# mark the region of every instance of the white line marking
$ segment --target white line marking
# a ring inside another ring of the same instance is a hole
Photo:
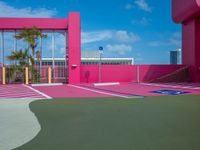
[[[30,89],[43,96],[47,98],[47,99],[51,99],[53,98],[49,96],[31,87],[23,84],[23,86],[24,86]]]
[[[35,86],[60,86],[64,84],[62,83],[55,83],[47,84],[49,83],[46,83],[42,84],[32,84],[30,85],[34,87]]]
[[[108,83],[94,83],[94,86],[107,86],[116,85],[120,85],[120,83],[118,82],[112,82]]]
[[[132,98],[144,98],[142,97],[138,96],[132,97],[134,96],[130,97],[118,94],[116,94],[105,92],[100,91],[96,90],[95,90],[88,88],[83,87],[70,84],[67,85],[69,86],[81,89],[94,92],[97,93],[105,95],[108,95],[116,97],[127,98],[125,99]]]
[[[166,85],[158,84],[144,83],[139,83],[142,85],[146,85],[153,86],[162,87],[175,88],[181,89],[182,87],[182,89],[195,90],[199,90],[200,88],[199,87],[197,88],[193,88],[190,86],[178,86]]]
[[[16,90],[13,92],[14,91],[4,91],[0,90],[0,92],[3,92],[1,93],[0,94],[0,95],[3,94],[14,94],[15,91],[16,94],[20,94],[18,93],[22,94],[20,93],[25,94],[30,94],[28,93],[32,94],[36,93],[35,92],[31,90],[30,92],[30,88],[29,91],[22,91],[24,90],[20,91]]]
[[[0,100],[4,99],[3,100],[7,99],[5,100],[13,99],[22,100],[26,100],[31,99],[32,100],[33,99],[38,100],[43,99],[45,98],[37,97],[39,98],[35,97],[20,97],[22,98],[16,97],[0,97]]]

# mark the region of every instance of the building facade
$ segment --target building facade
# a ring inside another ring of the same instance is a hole
[[[182,64],[182,59],[181,55],[182,57],[181,50],[182,49],[178,49],[180,50],[170,51],[170,64]]]
[[[66,58],[42,58],[41,61],[37,61],[36,59],[36,65],[39,66],[39,65],[46,66],[53,66],[54,63],[55,66],[66,67],[67,67],[67,62]],[[134,63],[134,58],[102,58],[101,63],[103,65],[133,65]],[[81,64],[84,65],[96,65],[100,64],[100,59],[98,58],[81,58]]]

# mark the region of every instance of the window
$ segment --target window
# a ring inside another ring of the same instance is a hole
[[[59,31],[55,31],[54,33],[55,43],[55,58],[65,58],[66,54],[66,32],[63,30]]]
[[[44,32],[42,33],[47,35],[47,38],[42,39],[42,58],[52,58],[53,55],[52,54],[53,45],[52,44],[52,33],[53,35],[52,31],[42,31]]]
[[[8,31],[4,32],[4,64],[7,65],[9,65],[15,63],[11,61],[6,58],[12,54],[13,53],[11,52],[15,50],[14,45],[14,38],[15,32],[13,31],[6,32]]]

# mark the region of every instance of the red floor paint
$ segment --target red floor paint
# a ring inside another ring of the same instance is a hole
[[[25,86],[21,84],[14,84],[12,85],[0,85],[0,99],[11,99],[16,98],[16,99],[20,98],[24,98],[27,99],[25,98],[41,99],[45,99],[47,98],[42,95],[36,92]]]
[[[106,95],[93,92],[89,91],[76,88],[66,85],[63,85],[59,86],[44,86],[32,87],[46,94],[51,97],[56,98],[82,98],[82,97],[84,98],[89,97],[87,98],[92,97],[111,97],[107,95]]]
[[[160,86],[137,84],[139,83],[121,83],[120,85],[108,86],[100,86],[96,87],[92,84],[83,84],[77,85],[77,86],[97,91],[102,93],[98,93],[87,90],[81,89],[67,85],[57,86],[35,87],[34,88],[46,94],[51,97],[56,98],[70,98],[99,97],[114,97],[106,94],[102,94],[103,92],[107,93],[129,97],[142,96],[165,96],[167,95],[153,93],[150,91],[161,90],[173,90],[185,92],[189,92],[189,94],[200,94],[200,88],[198,89],[185,89],[180,87],[184,87],[187,85],[177,85],[181,88],[163,87],[161,86],[166,84],[160,84]],[[174,87],[174,84],[170,85]],[[196,88],[194,87],[190,86],[192,87],[190,88]]]
[[[185,89],[180,87],[185,87],[185,85],[179,85],[180,88],[173,88],[169,86],[170,87],[162,87],[162,84],[159,85],[161,86],[147,85],[135,83],[121,83],[120,85],[110,86],[106,86],[94,87],[93,85],[89,84],[82,85],[82,86],[87,87],[93,88],[97,89],[101,91],[108,91],[118,93],[124,93],[124,95],[131,96],[165,96],[167,95],[152,93],[152,91],[161,90],[173,90],[185,92],[189,92],[189,94],[200,94],[200,89]],[[195,87],[190,87],[193,88]],[[174,86],[173,84],[172,86]]]

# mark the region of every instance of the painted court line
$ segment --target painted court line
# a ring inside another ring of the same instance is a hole
[[[108,83],[94,83],[94,86],[109,86],[116,85],[120,85],[120,83],[118,82],[112,82]]]
[[[49,96],[31,87],[23,84],[23,86],[24,86],[30,89],[43,96],[48,99],[52,99],[53,98]]]
[[[67,86],[69,86],[81,89],[93,92],[106,95],[117,97],[126,98],[126,99],[133,98],[143,98],[139,96],[135,96],[133,97],[134,96],[130,97],[118,94],[111,93],[107,92],[103,92],[98,90],[94,90],[89,88],[78,86],[70,84]]]
[[[32,87],[43,86],[62,86],[64,84],[62,83],[54,83],[48,84],[50,83],[46,83],[42,84],[31,84]]]
[[[171,85],[157,84],[145,83],[141,83],[139,84],[144,85],[155,86],[160,87],[173,88],[183,89],[194,90],[200,90],[200,88],[198,87],[194,88],[190,86],[177,86]]]

